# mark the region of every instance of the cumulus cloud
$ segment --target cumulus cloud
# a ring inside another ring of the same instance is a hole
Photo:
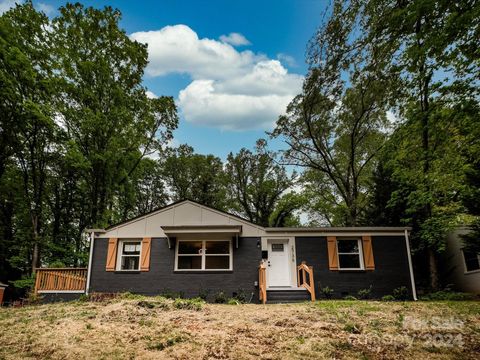
[[[178,98],[178,106],[186,121],[198,124],[238,130],[258,128],[263,129],[271,128],[278,116],[284,112],[288,103],[301,89],[303,77],[296,74],[290,74],[279,60],[274,60],[248,50],[238,51],[232,45],[232,34],[228,35],[229,42],[225,38],[220,41],[206,38],[199,38],[196,32],[184,24],[165,27],[157,31],[139,32],[131,34],[132,39],[148,44],[149,62],[146,73],[151,76],[161,76],[173,73],[189,74],[193,81],[184,89],[180,91]]]
[[[227,35],[222,35],[221,34],[220,39],[222,42],[230,44],[234,46],[242,46],[251,45],[250,41],[245,38],[242,34],[234,32],[231,33]]]
[[[297,65],[295,58],[287,54],[282,53],[278,53],[280,54],[277,54],[277,59],[285,63],[289,66],[292,67],[296,67]]]
[[[10,8],[14,7],[16,3],[21,3],[21,1],[17,0],[4,0],[0,1],[0,15],[4,13],[9,10],[10,10]]]
[[[47,15],[50,15],[54,13],[55,12],[55,8],[52,6],[48,4],[39,2],[36,6],[37,9]]]

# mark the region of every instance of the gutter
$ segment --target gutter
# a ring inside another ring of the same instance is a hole
[[[412,293],[414,301],[418,300],[416,291],[416,287],[414,277],[414,275],[412,263],[411,254],[409,242],[408,230],[406,228],[405,231],[405,240],[407,252],[408,260],[410,274]]]

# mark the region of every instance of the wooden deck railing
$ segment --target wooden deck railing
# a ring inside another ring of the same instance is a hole
[[[85,268],[36,268],[35,294],[42,291],[80,291],[85,290],[86,285],[87,269]]]
[[[298,274],[297,278],[298,282],[298,287],[302,287],[306,288],[309,292],[311,296],[311,300],[315,302],[315,289],[313,271],[313,267],[311,266],[307,266],[305,261],[303,261],[297,268]]]
[[[259,297],[263,304],[265,304],[267,300],[267,293],[266,288],[267,290],[266,279],[266,266],[264,262],[261,262],[259,266]]]

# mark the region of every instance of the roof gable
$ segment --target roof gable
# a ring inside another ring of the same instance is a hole
[[[253,236],[263,233],[263,227],[254,224],[235,215],[226,213],[209,207],[190,200],[184,200],[146,214],[119,224],[114,225],[106,229],[106,233],[101,236],[110,237],[137,237],[141,236],[162,237],[166,236],[161,227],[164,226],[214,226],[221,226],[242,225],[243,229],[242,236]]]

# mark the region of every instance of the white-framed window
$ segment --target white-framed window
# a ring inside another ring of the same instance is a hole
[[[364,268],[363,254],[362,247],[362,243],[361,239],[357,239],[337,238],[337,249],[339,269],[342,270],[363,270]]]
[[[141,240],[129,239],[123,239],[118,241],[117,256],[117,270],[122,271],[136,271],[140,270],[140,260],[142,243]]]
[[[476,253],[472,251],[467,251],[466,249],[462,249],[463,259],[464,257],[465,268],[465,272],[469,272],[478,271],[480,270],[480,254]]]
[[[211,271],[228,270],[232,270],[233,266],[232,261],[232,240],[177,240],[176,245],[175,270],[182,271],[201,271],[206,270]]]

